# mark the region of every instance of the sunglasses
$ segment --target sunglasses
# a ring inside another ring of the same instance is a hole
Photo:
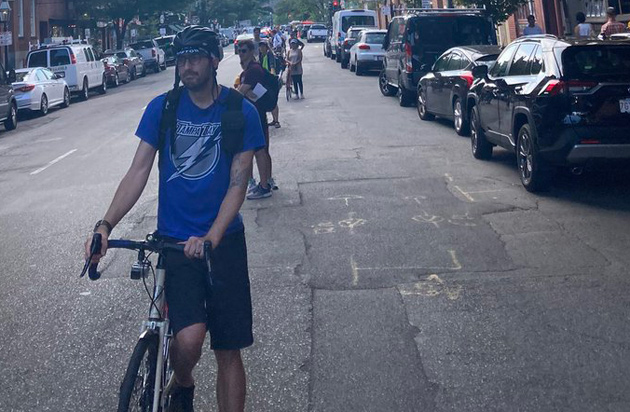
[[[190,55],[184,55],[178,56],[176,60],[176,64],[179,66],[184,66],[187,62],[192,65],[196,65],[200,63],[203,58],[203,56],[199,54],[194,54]]]
[[[238,53],[240,54],[244,54],[250,51],[248,48],[240,48],[239,50],[238,48]]]

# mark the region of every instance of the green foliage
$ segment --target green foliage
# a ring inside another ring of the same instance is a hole
[[[329,0],[280,0],[274,8],[274,23],[283,24],[293,20],[309,20],[321,22],[327,21]]]
[[[528,4],[528,0],[455,0],[460,5],[471,7],[477,7],[481,8],[484,7],[497,23],[506,21],[510,16],[516,12],[519,7]]]

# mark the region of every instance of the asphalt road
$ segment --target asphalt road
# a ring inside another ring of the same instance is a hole
[[[630,263],[630,174],[609,170],[577,176],[561,175],[552,191],[543,195],[530,195],[519,185],[514,156],[499,149],[490,163],[473,160],[468,139],[456,136],[449,121],[421,122],[414,108],[399,108],[396,100],[379,94],[376,76],[355,76],[323,56],[319,45],[308,45],[305,51],[305,100],[280,103],[282,129],[271,129],[275,179],[280,187],[271,199],[246,202],[243,212],[246,222],[255,316],[255,345],[244,352],[248,377],[248,411],[375,411],[630,411],[630,301],[627,268]],[[107,255],[99,282],[79,278],[83,242],[95,221],[101,218],[138,145],[133,134],[145,106],[154,96],[167,90],[173,79],[173,67],[64,109],[53,109],[47,117],[23,120],[16,131],[0,134],[0,411],[114,411],[118,387],[148,305],[141,283],[128,278],[133,254],[117,251]],[[141,238],[155,227],[157,185],[154,173],[139,203],[113,233],[113,237]],[[214,395],[215,364],[208,349],[197,370],[197,411],[217,410]],[[220,82],[230,85],[240,70],[230,47],[218,73]]]

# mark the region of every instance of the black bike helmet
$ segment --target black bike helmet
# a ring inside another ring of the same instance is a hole
[[[219,39],[216,33],[209,28],[196,25],[186,26],[182,31],[177,33],[173,41],[173,50],[175,55],[186,49],[201,49],[212,55],[220,60],[223,58],[223,50],[220,46]]]

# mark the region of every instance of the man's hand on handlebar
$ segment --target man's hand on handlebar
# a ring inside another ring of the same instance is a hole
[[[108,244],[108,237],[109,235],[106,228],[100,225],[94,233],[101,233],[101,249],[99,254],[95,254],[92,258],[91,263],[98,263],[101,258],[106,255]],[[91,247],[93,238],[93,234],[91,234],[86,241],[85,246],[85,259],[89,258],[91,254]]]

